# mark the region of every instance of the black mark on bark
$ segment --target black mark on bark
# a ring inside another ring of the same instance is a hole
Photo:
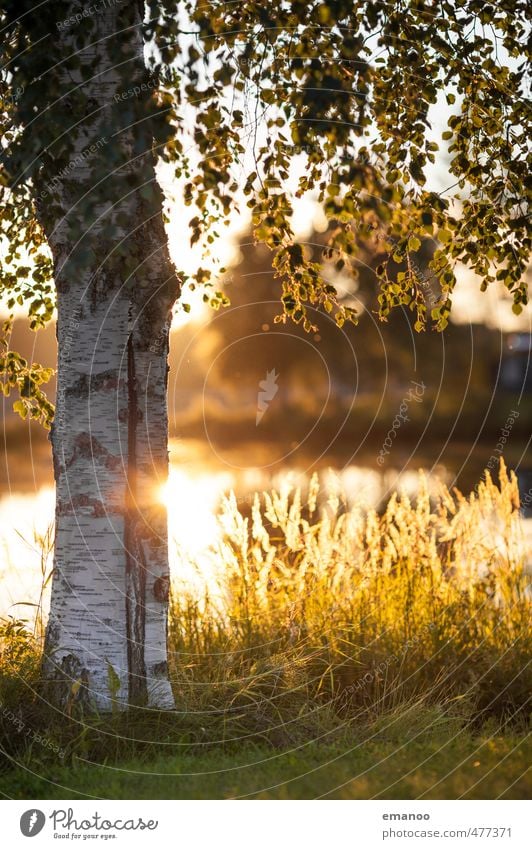
[[[162,603],[168,602],[169,596],[169,589],[170,585],[169,576],[165,575],[160,577],[156,579],[153,585],[153,590],[154,598],[158,601]]]
[[[80,458],[97,460],[109,469],[114,469],[118,467],[121,462],[120,458],[113,455],[96,439],[86,432],[77,435],[74,444],[74,449],[71,456],[66,464],[67,469],[71,466]]]
[[[57,515],[71,515],[76,513],[79,508],[88,507],[92,509],[92,516],[96,518],[104,517],[109,511],[105,507],[102,501],[96,499],[84,494],[79,494],[71,497],[67,502],[58,501],[57,508]]]

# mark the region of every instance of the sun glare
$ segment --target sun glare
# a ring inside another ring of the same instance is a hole
[[[233,484],[231,474],[205,475],[190,478],[183,470],[171,469],[168,480],[160,489],[159,496],[161,500],[167,507],[170,539],[185,554],[193,556],[205,550],[219,538],[219,528],[215,514],[222,493]]]

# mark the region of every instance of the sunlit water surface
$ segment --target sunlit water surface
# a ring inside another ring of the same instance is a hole
[[[308,479],[308,471],[294,469],[277,472],[266,471],[263,467],[233,468],[211,471],[200,464],[182,462],[182,458],[173,457],[168,482],[153,496],[164,501],[168,508],[171,574],[174,580],[202,590],[206,585],[215,592],[221,566],[213,549],[220,537],[221,529],[217,516],[223,495],[234,489],[241,510],[248,512],[252,493],[273,487],[279,488],[287,479],[303,486]],[[48,603],[49,579],[43,594],[42,588],[50,574],[52,566],[54,488],[44,485],[37,493],[4,495],[0,500],[0,616],[13,616],[34,623],[41,599],[45,618]],[[319,477],[326,488],[334,487],[344,491],[348,505],[357,502],[369,507],[383,503],[395,488],[415,496],[419,478],[416,471],[390,470],[384,473],[355,466],[349,466],[341,470],[322,470]],[[429,487],[437,485],[437,480],[450,481],[444,469],[440,468],[428,475]],[[532,536],[532,522],[527,520],[526,536]]]

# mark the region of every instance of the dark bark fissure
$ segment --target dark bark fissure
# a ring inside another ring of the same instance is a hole
[[[132,335],[129,335],[127,345],[127,388],[128,429],[125,533],[126,581],[126,620],[127,638],[129,703],[134,704],[146,704],[148,697],[147,690],[145,656],[145,612],[146,570],[139,530],[140,518],[138,509],[137,490],[137,428],[139,411],[138,406],[135,355]]]
[[[40,689],[40,693],[45,702],[58,705],[64,710],[67,716],[71,714],[74,709],[91,711],[93,702],[90,687],[90,674],[75,654],[68,654],[57,661],[54,654],[54,650],[58,642],[58,638],[56,634],[57,626],[51,618],[48,625],[43,655],[42,672],[42,683]]]

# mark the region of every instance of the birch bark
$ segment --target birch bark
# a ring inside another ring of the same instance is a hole
[[[90,37],[83,38],[71,27],[59,31],[65,58],[76,52],[80,66],[61,75],[61,93],[67,110],[74,100],[68,167],[42,178],[58,203],[40,205],[39,216],[53,254],[57,289],[58,382],[56,413],[51,435],[56,485],[56,539],[50,615],[45,644],[44,676],[50,700],[62,706],[78,701],[99,710],[136,705],[172,709],[174,700],[168,677],[166,638],[169,578],[165,508],[157,500],[157,492],[167,475],[167,428],[166,385],[169,324],[178,286],[169,256],[162,220],[162,198],[156,182],[149,137],[138,126],[138,96],[133,90],[145,81],[140,4],[110,4],[97,13]],[[79,121],[79,91],[86,104],[85,117]],[[74,1],[69,8],[71,17],[84,8]],[[109,191],[106,195],[105,173],[109,173]]]

